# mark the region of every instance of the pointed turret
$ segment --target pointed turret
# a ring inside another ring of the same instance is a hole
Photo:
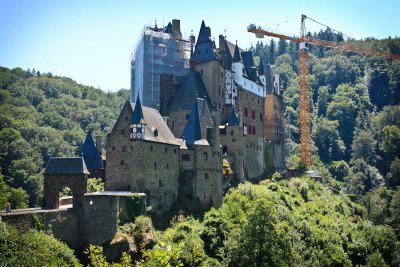
[[[135,108],[132,115],[132,124],[137,124],[141,122],[143,118],[143,114],[141,102],[139,95],[140,94],[138,94],[135,106]]]
[[[229,115],[227,124],[231,126],[239,126],[240,122],[240,120],[238,114],[236,113],[236,109],[233,107],[231,110],[230,114]]]
[[[205,43],[210,41],[209,31],[208,31],[204,21],[204,19],[201,24],[201,25],[198,37],[197,43]]]
[[[195,48],[194,55],[194,59],[196,62],[196,64],[212,60],[216,60],[216,58],[213,41],[211,39],[211,31],[209,27],[206,27],[204,21],[202,21],[202,22],[199,33],[197,42]]]
[[[132,113],[131,128],[131,132],[130,136],[131,140],[140,139],[144,139],[145,135],[145,123],[143,115],[142,107],[140,99],[139,94],[138,95],[134,109]]]
[[[200,140],[202,139],[200,123],[200,119],[198,105],[197,100],[193,103],[192,107],[191,112],[187,121],[184,129],[182,135],[182,139],[184,139],[187,145],[192,145],[196,142],[194,141]]]
[[[236,40],[235,51],[234,49],[233,63],[240,62],[241,60],[241,59],[238,46],[237,43],[237,42]]]
[[[83,144],[82,145],[79,155],[80,156],[84,158],[87,168],[92,169],[102,169],[103,167],[102,161],[97,148],[96,149],[95,143],[92,136],[91,131],[88,131],[86,138]]]

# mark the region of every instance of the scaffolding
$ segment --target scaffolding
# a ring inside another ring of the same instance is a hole
[[[140,40],[131,59],[131,101],[134,101],[139,93],[142,100],[143,105],[149,107],[159,110],[161,102],[160,95],[160,74],[168,74],[172,75],[174,84],[178,84],[182,83],[184,77],[190,69],[190,56],[191,46],[189,41],[178,38],[174,38],[171,33],[167,32],[163,29],[145,27]]]

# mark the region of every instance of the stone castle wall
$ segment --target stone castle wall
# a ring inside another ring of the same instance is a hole
[[[223,67],[218,61],[214,60],[198,64],[196,64],[196,70],[199,71],[204,84],[211,101],[211,104],[216,108],[222,111],[225,107],[224,97],[225,79],[225,72]],[[203,96],[199,96],[197,97],[204,98]],[[224,114],[227,112],[221,112]]]
[[[244,147],[243,126],[232,126],[226,125],[220,132],[221,144],[223,147],[223,153],[226,153],[226,157],[238,179],[242,182],[244,181],[244,177],[243,166],[244,160],[243,156],[244,154]]]
[[[174,111],[170,112],[170,125],[168,125],[172,132],[176,138],[182,138],[182,134],[186,124],[187,120],[188,117],[191,111],[192,110],[176,110],[178,111]]]
[[[250,179],[260,177],[263,173],[264,169],[263,158],[264,134],[264,102],[263,98],[242,89],[239,89],[239,108],[242,115],[242,122],[244,127],[247,127],[247,134],[244,134],[244,151],[243,155],[244,161],[244,175]],[[255,135],[254,133],[252,129],[253,127],[255,130]]]
[[[105,190],[117,190],[146,193],[149,205],[153,206],[153,211],[162,212],[169,210],[170,206],[177,200],[179,171],[180,151],[179,146],[142,140],[131,141],[129,137],[131,114],[126,105],[108,138],[107,147],[107,164],[105,186]]]

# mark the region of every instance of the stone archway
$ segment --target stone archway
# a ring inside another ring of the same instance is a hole
[[[84,193],[86,192],[87,180],[89,173],[82,157],[75,157],[73,158],[50,158],[46,167],[44,174],[44,200],[43,207],[49,209],[59,209],[59,193],[63,188],[67,186],[71,189],[73,197],[73,208],[82,208],[84,204]]]

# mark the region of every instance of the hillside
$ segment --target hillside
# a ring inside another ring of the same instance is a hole
[[[143,258],[137,262],[137,266],[366,266],[399,266],[400,245],[392,228],[387,225],[374,225],[366,219],[367,210],[342,193],[336,193],[326,186],[307,177],[303,177],[278,181],[265,180],[258,185],[246,183],[231,191],[225,196],[223,205],[217,210],[213,209],[205,214],[201,221],[189,217],[177,216],[168,229],[164,232],[157,232],[154,247],[143,252]],[[129,232],[125,226],[120,230],[142,242],[142,246],[148,247],[149,243],[138,237],[152,232],[150,223],[142,218],[130,228],[136,230]],[[389,207],[399,213],[400,190],[392,196],[398,200]],[[100,251],[92,250],[92,265],[96,266],[101,255]],[[137,258],[136,252],[131,255]]]
[[[104,145],[106,135],[111,129],[123,104],[129,97],[129,90],[124,90],[114,93],[106,93],[99,89],[78,84],[70,78],[54,76],[50,73],[45,73],[26,71],[19,68],[14,69],[0,68],[0,166],[1,170],[0,183],[4,179],[5,183],[12,188],[22,187],[29,195],[29,206],[40,205],[40,199],[43,181],[42,170],[50,156],[76,156],[88,130],[93,132],[93,136],[102,136]],[[0,206],[3,207],[5,202],[10,201],[13,208],[26,207],[26,198],[21,190],[16,193],[14,189],[6,194],[2,191],[8,199],[0,198]]]

